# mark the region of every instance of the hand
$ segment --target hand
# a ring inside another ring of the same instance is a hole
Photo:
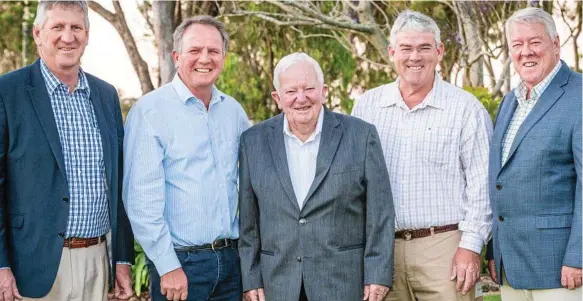
[[[489,266],[489,270],[490,276],[495,283],[499,284],[498,280],[497,279],[497,274],[495,265],[495,261],[493,260],[489,260],[488,264]]]
[[[116,274],[114,292],[114,297],[122,300],[126,300],[132,297],[134,293],[132,288],[131,269],[130,265],[124,264],[116,264]]]
[[[257,289],[249,290],[243,294],[243,300],[246,301],[265,301],[264,289],[263,288],[259,288]]]
[[[161,276],[161,294],[166,296],[168,300],[178,301],[187,299],[188,289],[188,285],[186,276],[182,268],[178,268]]]
[[[480,268],[480,255],[472,251],[458,247],[458,248],[452,262],[452,271],[450,280],[453,280],[457,278],[456,288],[459,293],[460,290],[464,296],[472,289],[479,278]]]
[[[388,293],[390,289],[386,286],[374,284],[369,284],[371,285],[365,285],[364,288],[364,293],[363,300],[374,301],[382,301]]]
[[[15,279],[10,269],[0,269],[0,301],[6,301],[21,300],[24,298],[20,294],[17,288]]]
[[[561,283],[564,288],[573,289],[578,288],[582,286],[582,270],[581,268],[577,268],[565,266],[562,266],[561,273]]]

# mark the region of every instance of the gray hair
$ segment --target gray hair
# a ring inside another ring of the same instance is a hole
[[[198,24],[211,26],[215,28],[219,31],[222,38],[223,44],[223,51],[225,55],[228,49],[229,37],[227,32],[223,23],[210,16],[204,15],[186,19],[176,28],[173,34],[173,50],[180,53],[182,51],[183,43],[183,37],[184,33],[191,25]]]
[[[393,25],[391,29],[390,38],[390,42],[391,46],[395,47],[396,41],[396,37],[398,33],[406,31],[427,32],[432,33],[437,46],[441,45],[440,34],[440,30],[435,21],[431,18],[421,13],[408,10],[406,10],[399,14]]]
[[[56,1],[48,0],[40,0],[38,4],[37,9],[36,16],[33,24],[39,28],[43,26],[46,20],[46,11],[52,10],[56,7],[64,9],[78,9],[84,13],[85,21],[85,25],[86,29],[89,29],[89,25],[88,8],[87,2],[83,0]]]
[[[301,52],[297,52],[285,56],[279,60],[274,70],[273,84],[276,90],[279,91],[280,86],[279,78],[281,73],[288,69],[290,67],[296,64],[301,62],[305,62],[310,63],[314,68],[315,73],[316,71],[317,78],[320,84],[324,84],[324,79],[323,72],[319,64],[316,60],[305,53]]]
[[[528,7],[517,11],[506,21],[505,25],[506,37],[508,44],[510,44],[510,31],[512,26],[516,23],[524,23],[529,24],[538,23],[544,25],[545,30],[548,35],[552,40],[558,37],[558,34],[556,28],[555,23],[551,15],[545,11],[541,8],[532,7]]]

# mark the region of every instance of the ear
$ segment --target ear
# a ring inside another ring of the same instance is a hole
[[[279,109],[282,110],[283,108],[281,104],[279,95],[277,91],[272,91],[271,94],[272,97],[276,103]]]
[[[328,87],[325,83],[322,88],[322,104],[325,104],[327,102],[326,97],[328,93]]]
[[[389,57],[392,62],[394,59],[395,50],[392,46],[388,46]]]
[[[178,63],[180,54],[177,51],[173,50],[171,54],[172,56],[173,61],[176,68],[178,68]]]
[[[445,44],[441,43],[440,44],[437,48],[438,58],[438,62],[441,62],[444,56],[445,50],[444,45]]]
[[[35,43],[37,46],[41,46],[42,42],[41,38],[40,37],[40,28],[38,28],[35,24],[33,27],[33,36]]]
[[[554,40],[553,38],[553,50],[555,55],[560,55],[560,40],[558,35]]]

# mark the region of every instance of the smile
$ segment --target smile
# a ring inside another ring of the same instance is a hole
[[[212,70],[210,69],[196,68],[195,71],[201,73],[208,73]]]
[[[303,107],[297,108],[294,110],[301,111],[307,111],[312,107],[306,106],[308,107]]]
[[[420,66],[408,66],[408,70],[409,69],[413,71],[418,71],[422,69],[424,67]]]
[[[528,67],[532,67],[538,64],[534,62],[527,62],[523,64],[523,66]]]

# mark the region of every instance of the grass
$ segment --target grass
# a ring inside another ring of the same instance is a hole
[[[489,296],[484,296],[484,301],[501,301],[501,296],[499,295],[487,295]]]

